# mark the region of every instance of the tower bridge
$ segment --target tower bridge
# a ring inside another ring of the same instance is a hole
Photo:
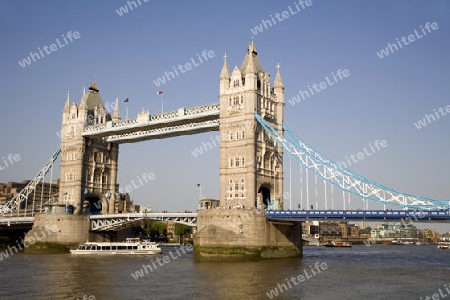
[[[85,241],[90,233],[119,230],[145,219],[173,220],[177,222],[198,226],[195,238],[195,251],[198,256],[249,255],[263,257],[285,257],[302,256],[301,221],[312,218],[372,219],[383,218],[402,218],[402,210],[416,209],[427,210],[430,215],[429,220],[448,220],[449,200],[438,201],[401,192],[385,187],[342,167],[303,141],[284,124],[284,89],[279,65],[272,85],[272,77],[262,66],[259,60],[256,46],[252,39],[240,67],[229,68],[226,54],[219,78],[219,102],[191,108],[184,108],[159,114],[152,114],[144,109],[134,118],[124,120],[120,116],[117,99],[113,114],[107,113],[96,82],[91,83],[88,91],[83,94],[79,104],[71,103],[69,93],[62,114],[61,145],[47,164],[25,190],[0,208],[0,214],[20,218],[21,205],[54,164],[57,156],[61,153],[58,204],[73,207],[73,215],[37,215],[33,220],[24,218],[23,222],[34,222],[33,231],[50,223],[56,223],[61,230],[48,237],[48,242],[71,244]],[[114,204],[118,199],[119,186],[117,180],[119,146],[124,144],[201,133],[211,131],[220,131],[220,209],[206,209],[190,214],[166,215],[114,214]],[[316,202],[317,198],[317,176],[324,181],[325,199],[325,210],[289,211],[283,208],[283,156],[284,150],[306,169],[306,180],[310,171],[316,175]],[[381,211],[366,211],[362,213],[345,209],[346,195],[352,195],[364,200],[400,207],[400,213],[387,216]],[[333,186],[343,191],[344,210],[327,209],[327,183],[333,196]],[[89,204],[94,215],[88,216],[85,207]]]

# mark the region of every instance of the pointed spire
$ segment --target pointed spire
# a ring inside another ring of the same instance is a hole
[[[226,53],[225,52],[224,59],[224,64],[220,75],[220,79],[229,79],[230,77],[228,68],[227,63],[227,57],[228,57]]]
[[[65,104],[64,111],[69,111],[70,105],[70,91],[68,91],[67,94],[67,99]]]
[[[116,97],[116,101],[114,110],[112,118],[114,120],[120,120],[120,116],[118,102],[119,101],[118,97]]]
[[[283,85],[281,76],[280,71],[281,66],[279,62],[278,61],[277,67],[276,65],[277,71],[276,77],[274,83],[274,87],[284,87]]]
[[[257,54],[257,49],[254,43],[254,36],[252,36],[252,40],[250,45],[249,43],[249,47],[248,49],[249,53],[252,53]]]
[[[84,85],[83,90],[83,95],[86,94],[86,87]]]
[[[252,40],[248,47],[248,50],[240,69],[244,76],[249,72],[253,73],[257,73],[262,71],[263,70],[260,63],[257,55],[257,51],[256,46],[254,43],[254,39],[252,36]]]
[[[252,53],[249,48],[248,58],[248,62],[245,71],[244,69],[245,74],[252,73],[256,73],[256,70],[254,61],[254,57]]]

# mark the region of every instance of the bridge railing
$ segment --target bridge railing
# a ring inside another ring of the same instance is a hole
[[[437,210],[427,211],[419,210],[415,211],[411,210],[290,210],[267,210],[267,219],[275,218],[276,219],[280,218],[287,219],[366,219],[404,219],[408,218],[411,219],[434,220],[450,220],[450,215],[448,210]]]

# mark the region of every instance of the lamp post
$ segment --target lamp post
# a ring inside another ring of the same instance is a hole
[[[198,189],[199,187],[199,191],[198,206],[198,210],[200,208],[201,194],[201,185],[199,182],[197,185]]]
[[[105,193],[105,199],[106,197],[108,204],[108,208],[109,206],[110,203],[109,202],[110,197],[111,199],[111,194],[109,190]],[[103,211],[103,208],[102,209]]]

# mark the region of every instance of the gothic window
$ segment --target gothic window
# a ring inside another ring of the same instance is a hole
[[[97,171],[94,175],[94,182],[96,183],[100,183],[101,178],[101,174],[98,172]]]
[[[102,153],[99,152],[95,152],[94,155],[94,161],[97,162],[102,162]]]
[[[232,100],[233,99],[229,98],[229,106],[233,105],[232,104]]]
[[[244,139],[245,135],[243,130],[241,133],[241,139]]]
[[[240,166],[240,162],[239,158],[236,158],[235,166],[238,167]]]
[[[244,166],[244,157],[241,157],[241,164],[240,164],[243,168]]]
[[[243,104],[243,96],[241,96],[240,100],[240,104]]]
[[[231,168],[234,167],[234,160],[232,157],[230,160],[230,166]]]
[[[230,132],[230,141],[234,140],[233,139],[234,133],[232,132]]]
[[[239,196],[239,186],[236,182],[235,187],[235,198],[238,198]]]

